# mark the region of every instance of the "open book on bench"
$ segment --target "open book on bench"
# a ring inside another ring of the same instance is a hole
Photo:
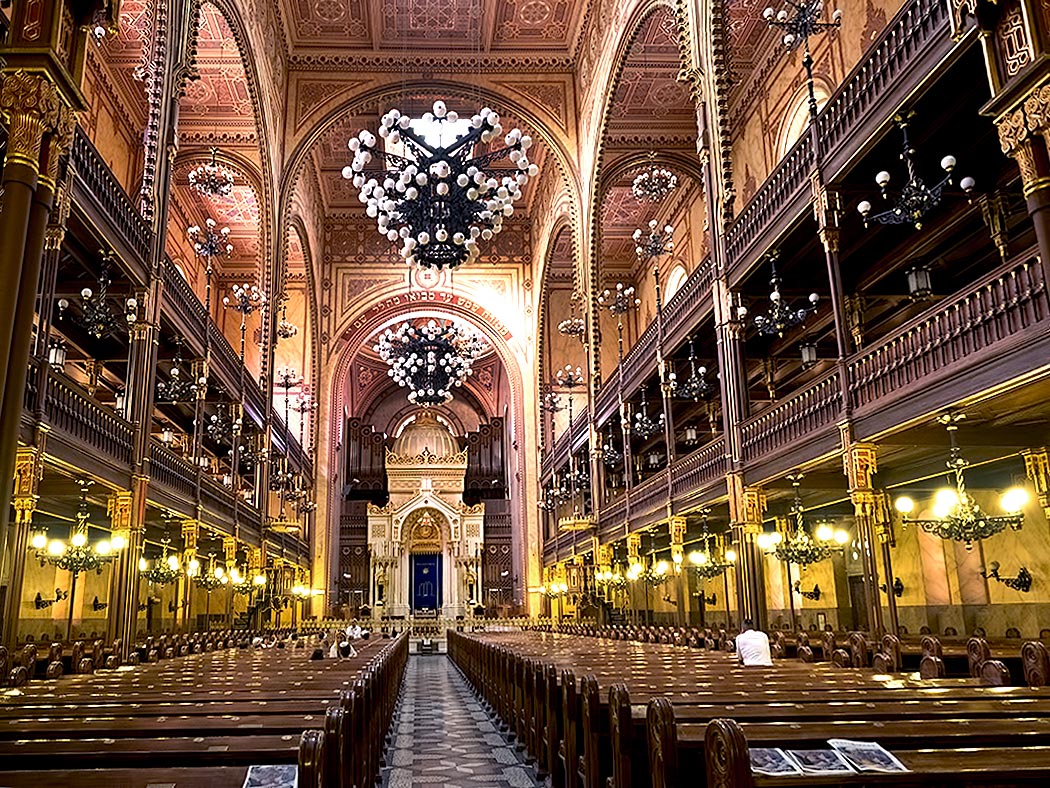
[[[831,775],[858,772],[904,772],[909,771],[896,757],[877,743],[840,739],[828,740],[831,749],[813,750],[783,750],[779,748],[749,748],[749,754],[752,771],[757,774],[772,776],[809,775]]]

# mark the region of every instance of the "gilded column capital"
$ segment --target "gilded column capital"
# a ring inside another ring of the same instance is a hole
[[[45,132],[53,132],[59,119],[61,104],[57,88],[52,81],[43,75],[18,69],[6,72],[0,85],[0,113],[9,123],[9,136],[5,161],[10,164],[22,164],[35,172],[39,170],[42,139]]]
[[[1039,87],[1035,88],[1023,103],[1024,112],[1028,128],[1032,133],[1050,137],[1050,80]]]
[[[1022,452],[1025,463],[1026,474],[1033,486],[1040,504],[1043,508],[1048,518],[1050,518],[1050,453],[1046,447],[1035,449],[1027,449]]]
[[[110,518],[112,530],[126,532],[130,531],[132,523],[132,505],[133,497],[131,492],[121,490],[110,495],[107,502],[107,513]]]
[[[636,532],[627,535],[626,539],[628,559],[637,559],[639,556],[641,544],[641,532]]]
[[[851,492],[861,490],[872,490],[872,477],[877,471],[877,447],[875,443],[861,442],[851,442],[846,445],[843,451],[843,470],[848,482],[848,488]]]

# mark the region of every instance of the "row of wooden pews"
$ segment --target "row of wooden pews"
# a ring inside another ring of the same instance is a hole
[[[502,720],[505,731],[533,758],[539,775],[550,775],[554,788],[675,788],[702,784],[704,774],[709,786],[800,785],[801,781],[752,774],[748,747],[825,748],[830,737],[876,742],[895,753],[912,771],[906,774],[856,775],[849,778],[805,778],[805,785],[1045,785],[1050,783],[1050,690],[1025,687],[986,686],[973,677],[924,680],[909,673],[881,674],[862,668],[843,669],[829,662],[777,661],[772,668],[743,668],[731,652],[536,632],[450,634],[449,652],[468,680]]]
[[[287,641],[284,648],[217,648],[145,665],[71,676],[59,682],[40,681],[0,691],[0,785],[11,788],[53,786],[132,788],[160,785],[178,787],[241,788],[250,765],[298,764],[299,788],[370,786],[378,777],[386,735],[395,707],[408,654],[408,640],[404,637],[355,642],[357,657],[311,660],[316,644],[314,637]]]

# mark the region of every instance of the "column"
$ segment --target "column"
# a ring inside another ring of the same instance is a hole
[[[850,499],[854,507],[857,541],[861,555],[864,578],[865,605],[867,617],[867,628],[870,635],[880,638],[885,632],[879,593],[879,574],[876,558],[876,542],[886,545],[882,552],[884,560],[889,560],[888,544],[885,533],[880,537],[876,530],[884,530],[885,523],[877,527],[877,521],[881,519],[878,513],[880,495],[873,489],[872,478],[877,471],[877,450],[874,443],[853,441],[852,430],[844,424],[841,429],[844,472],[847,478]],[[892,571],[887,574],[887,587],[892,586]],[[896,608],[891,589],[887,594]]]
[[[33,515],[37,506],[39,482],[43,473],[43,445],[35,447],[19,447],[17,454],[14,477],[13,498],[15,521],[12,531],[13,537],[6,544],[7,558],[10,571],[7,587],[3,620],[3,644],[13,651],[16,640],[21,607],[23,583]]]
[[[1031,482],[1036,493],[1039,503],[1043,508],[1045,514],[1050,520],[1050,453],[1045,446],[1038,449],[1027,449],[1022,452],[1025,461],[1026,475]]]
[[[731,534],[738,554],[737,573],[737,590],[738,616],[741,623],[745,620],[751,620],[755,627],[761,629],[767,625],[767,617],[762,552],[757,543],[757,535],[762,531],[762,521],[766,506],[766,496],[761,487],[745,487],[742,473],[732,471],[728,476],[728,485]]]
[[[684,560],[684,538],[686,530],[686,518],[681,516],[671,516],[668,521],[672,567],[675,577],[676,623],[680,626],[688,625],[688,613],[687,609],[689,598],[687,592],[687,571]]]
[[[120,640],[123,647],[122,653],[128,655],[136,634],[139,598],[139,575],[138,562],[143,548],[144,518],[134,516],[135,500],[138,496],[132,491],[118,491],[109,496],[107,506],[112,535],[111,540],[123,540],[125,545],[112,565],[111,571],[108,628],[109,640]],[[133,481],[133,486],[138,486],[139,482]]]
[[[183,554],[183,564],[184,572],[181,579],[183,586],[178,610],[179,630],[185,634],[192,630],[191,608],[193,599],[193,578],[190,567],[192,563],[197,562],[197,551],[199,532],[199,522],[194,519],[187,519],[182,521]],[[199,566],[197,571],[202,571]]]
[[[1022,178],[1023,192],[1026,199],[1028,212],[1034,227],[1045,279],[1050,282],[1050,79],[1046,79],[1041,87],[1032,90],[1017,109],[1004,115],[996,121],[1002,151],[1017,162]]]

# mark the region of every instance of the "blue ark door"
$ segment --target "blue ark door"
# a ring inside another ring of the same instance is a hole
[[[418,611],[423,609],[436,610],[441,606],[441,554],[413,554],[411,570],[412,577],[411,594],[411,604],[413,611]]]

